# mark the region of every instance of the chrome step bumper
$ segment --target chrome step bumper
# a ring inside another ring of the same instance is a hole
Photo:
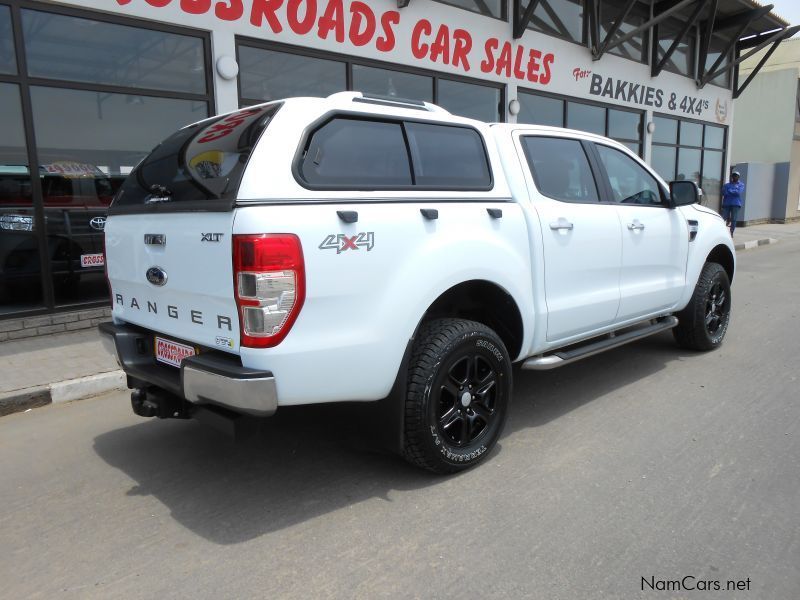
[[[194,404],[209,404],[223,407],[239,413],[262,417],[270,416],[277,411],[278,399],[275,378],[271,372],[243,367],[238,356],[212,350],[184,359],[179,369],[158,363],[153,356],[153,332],[130,325],[119,325],[109,322],[98,326],[104,346],[115,356],[122,369],[128,376],[129,388],[140,388],[150,385],[160,388]]]

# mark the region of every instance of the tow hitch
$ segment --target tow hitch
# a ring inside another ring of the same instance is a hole
[[[136,388],[131,393],[131,403],[134,414],[144,417],[157,417],[162,419],[171,418],[186,419],[191,418],[191,414],[186,402],[180,398],[162,390],[154,388]]]
[[[133,411],[136,415],[143,417],[157,417],[161,419],[194,419],[221,432],[237,441],[241,441],[250,437],[257,432],[260,419],[232,412],[222,407],[202,405],[195,405],[157,387],[151,387],[135,388],[131,393],[131,403]]]

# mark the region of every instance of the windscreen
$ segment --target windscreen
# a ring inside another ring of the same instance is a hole
[[[181,209],[189,203],[203,211],[204,205],[216,201],[229,201],[231,206],[237,192],[247,162],[258,140],[281,105],[270,104],[245,109],[183,128],[158,145],[129,175],[113,202],[110,213],[149,208],[167,210]]]

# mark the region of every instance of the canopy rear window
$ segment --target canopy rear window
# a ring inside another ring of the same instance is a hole
[[[129,175],[111,206],[109,214],[146,211],[205,210],[231,210],[247,163],[257,142],[282,104],[270,104],[245,109],[185,127],[168,138],[153,150]]]

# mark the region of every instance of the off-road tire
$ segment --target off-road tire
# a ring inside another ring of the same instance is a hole
[[[412,464],[437,473],[453,473],[473,466],[483,460],[498,440],[505,422],[512,386],[511,363],[503,342],[490,328],[478,322],[451,318],[433,320],[423,324],[417,336],[409,364],[404,419],[403,456]]]
[[[716,263],[709,262],[704,265],[689,304],[677,314],[680,323],[672,330],[677,344],[683,348],[704,351],[714,350],[722,344],[730,322],[731,298],[730,283],[726,272],[722,266]]]

